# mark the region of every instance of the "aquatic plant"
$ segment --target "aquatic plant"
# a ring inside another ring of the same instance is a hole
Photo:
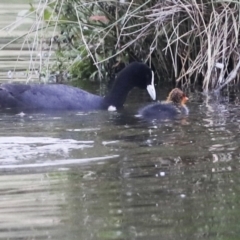
[[[239,82],[238,72],[240,67],[239,48],[239,22],[240,2],[225,0],[147,0],[122,0],[118,1],[110,0],[89,1],[85,0],[55,0],[49,1],[43,0],[32,5],[29,13],[35,16],[34,24],[25,37],[25,39],[31,36],[34,40],[34,48],[47,53],[46,57],[40,58],[39,73],[46,73],[50,76],[49,72],[56,73],[60,81],[70,74],[71,78],[80,79],[111,79],[128,61],[139,60],[147,62],[154,68],[157,77],[162,81],[180,83],[187,86],[193,83],[200,83],[205,91],[212,89],[220,89],[231,82]],[[30,69],[35,69],[34,60]]]

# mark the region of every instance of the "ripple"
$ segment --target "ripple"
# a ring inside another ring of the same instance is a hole
[[[73,132],[85,132],[98,131],[101,129],[99,128],[89,128],[77,129],[73,128],[75,129],[66,129],[66,131]]]
[[[26,168],[45,167],[59,166],[66,165],[78,164],[87,163],[94,161],[99,161],[111,159],[120,157],[118,156],[120,155],[110,155],[112,156],[107,156],[90,158],[72,159],[57,160],[51,161],[46,161],[42,163],[25,164],[11,165],[4,165],[0,166],[0,169],[13,169]]]
[[[12,137],[0,137],[0,159],[1,163],[8,162],[17,162],[21,160],[31,159],[32,160],[34,156],[38,158],[44,156],[48,154],[60,156],[68,156],[70,151],[74,149],[79,149],[92,148],[94,141],[79,141],[71,139],[65,139],[46,137],[24,137],[14,136]]]

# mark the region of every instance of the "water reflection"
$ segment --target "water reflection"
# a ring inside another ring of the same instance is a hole
[[[35,158],[39,161],[42,157],[45,161],[46,155],[49,157],[53,158],[57,156],[66,157],[68,156],[70,150],[76,149],[80,149],[89,148],[93,147],[93,141],[78,141],[71,139],[65,139],[42,137],[22,137],[16,136],[12,137],[4,137],[0,137],[0,160],[2,164],[11,163],[15,163],[19,161],[31,159],[31,163]]]

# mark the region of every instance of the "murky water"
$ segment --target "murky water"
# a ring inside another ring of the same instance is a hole
[[[161,123],[147,123],[135,117],[138,108],[149,100],[145,95],[134,90],[123,112],[113,113],[97,111],[86,114],[78,112],[34,113],[24,113],[0,110],[0,239],[138,239],[238,239],[240,233],[239,226],[240,216],[238,212],[240,195],[239,179],[240,163],[240,105],[239,100],[240,94],[236,93],[229,97],[205,96],[199,93],[187,93],[190,97],[190,114],[188,118],[178,121]],[[9,46],[8,50],[0,51],[0,80],[8,80],[7,73],[14,65],[12,60],[17,58],[14,47]],[[25,4],[16,5],[19,1],[13,1],[15,9],[9,14],[9,6],[0,2],[0,12],[9,18],[0,19],[1,29],[6,22],[14,19],[16,11],[27,9]],[[159,99],[164,99],[167,93],[165,89],[158,93]],[[18,70],[27,66],[27,61],[20,61]],[[1,43],[6,44],[7,36],[5,35]]]
[[[209,99],[196,93],[190,93],[190,116],[184,120],[159,124],[143,122],[134,116],[139,104],[129,102],[124,111],[118,113],[94,112],[87,114],[76,112],[54,113],[56,114],[32,113],[20,114],[4,111],[0,112],[0,216],[0,239],[167,239],[228,239],[239,236],[239,222],[240,218],[238,213],[240,193],[239,182],[240,153],[239,148],[240,139],[239,131],[240,107],[235,98],[233,102],[223,99],[217,100],[213,98]],[[129,97],[146,101],[142,95],[136,92]]]

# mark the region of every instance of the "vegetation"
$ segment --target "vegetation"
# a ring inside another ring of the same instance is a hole
[[[240,2],[232,0],[147,0],[101,0],[97,1],[81,0],[44,0],[39,4],[33,3],[30,14],[34,14],[36,18],[35,25],[30,31],[35,32],[35,47],[41,47],[44,51],[55,52],[54,61],[49,61],[51,54],[47,54],[48,58],[43,58],[41,63],[40,70],[49,76],[51,72],[58,73],[58,80],[65,79],[69,72],[72,79],[112,79],[117,72],[127,63],[134,60],[147,62],[155,71],[157,78],[162,81],[172,81],[186,85],[200,83],[205,91],[212,89],[220,89],[234,80],[235,82],[239,81],[238,71],[240,67],[239,48]],[[45,50],[42,43],[47,40],[45,36],[50,34]]]

